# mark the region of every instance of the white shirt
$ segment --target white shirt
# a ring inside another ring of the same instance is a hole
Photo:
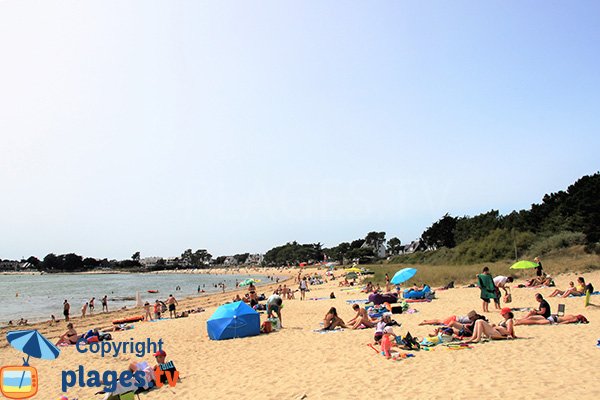
[[[508,277],[504,276],[496,276],[493,280],[496,287],[500,287],[505,285],[507,283],[508,279]]]

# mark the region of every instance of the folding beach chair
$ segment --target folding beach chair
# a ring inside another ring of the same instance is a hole
[[[557,316],[564,316],[565,314],[565,304],[559,304],[558,307]]]

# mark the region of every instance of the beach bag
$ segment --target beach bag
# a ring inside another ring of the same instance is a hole
[[[412,337],[412,336],[409,331],[401,340],[401,344],[403,344],[406,349],[413,350],[419,350],[420,348],[420,344],[416,338]]]
[[[507,303],[511,303],[512,301],[512,295],[509,293],[504,296],[504,302]]]
[[[110,333],[103,333],[105,334],[101,334],[99,338],[100,341],[111,340],[112,340],[112,337]]]
[[[260,329],[261,333],[263,333],[267,334],[271,332],[272,332],[272,327],[271,322],[267,320],[263,322]]]
[[[271,324],[272,330],[278,330],[281,328],[281,324],[279,318],[275,317],[271,318],[270,317],[267,321]]]

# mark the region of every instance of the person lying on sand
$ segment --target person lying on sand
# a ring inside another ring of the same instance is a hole
[[[474,325],[473,334],[465,343],[475,343],[480,341],[484,336],[494,340],[507,339],[511,339],[516,338],[514,327],[514,316],[512,312],[509,308],[504,308],[500,311],[504,319],[497,325],[491,324],[483,320],[477,320]]]
[[[473,311],[468,314],[470,322],[465,324],[455,321],[450,322],[447,326],[453,329],[454,333],[459,337],[472,336],[475,324],[478,320],[482,320],[488,323],[488,320],[483,316]]]
[[[347,328],[347,327],[342,319],[337,315],[337,311],[335,307],[331,307],[327,314],[325,315],[324,320],[324,326],[323,330],[332,330],[336,328],[336,327]]]
[[[363,325],[368,328],[373,328],[374,324],[370,319],[367,312],[365,308],[361,308],[358,304],[354,304],[352,307],[356,312],[355,317],[348,321],[348,323],[352,329],[359,329],[360,326]]]
[[[552,315],[548,318],[532,318],[519,320],[518,325],[536,325],[559,324],[587,323],[590,323],[585,316],[581,315],[566,315],[562,316]]]
[[[457,322],[461,324],[468,324],[472,322],[477,314],[473,309],[468,314],[463,316],[457,315],[452,315],[443,319],[437,319],[425,320],[418,324],[420,325],[442,325],[449,326],[453,322]]]

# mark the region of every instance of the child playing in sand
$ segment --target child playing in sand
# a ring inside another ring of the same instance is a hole
[[[393,331],[392,327],[388,326],[389,327],[385,327],[383,331],[383,335],[381,339],[381,351],[384,356],[388,359],[392,358],[391,357],[391,352],[390,352],[392,345],[392,338],[393,336],[395,342],[395,340],[396,336]]]

